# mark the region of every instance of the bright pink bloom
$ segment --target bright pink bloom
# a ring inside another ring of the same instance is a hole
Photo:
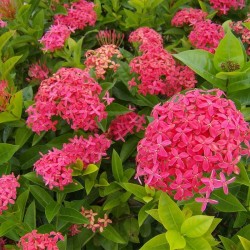
[[[181,10],[180,10],[176,13],[171,21],[172,26],[181,27],[185,25],[193,25],[197,22],[202,21],[204,21],[208,14],[208,13],[205,12],[199,9],[189,8],[185,8]]]
[[[139,49],[141,52],[145,52],[152,49],[152,48],[157,49],[157,48],[161,49],[163,46],[163,40],[160,34],[158,33],[154,30],[150,28],[146,27],[141,27],[131,33],[129,37],[129,42],[132,43],[138,43],[140,44]]]
[[[115,58],[122,58],[122,55],[116,45],[110,44],[108,45],[104,45],[97,49],[93,50],[89,50],[85,53],[86,59],[84,63],[86,66],[86,70],[90,70],[90,69],[94,68],[96,76],[97,79],[101,78],[101,79],[105,80],[105,74],[107,73],[108,69],[112,69],[112,71],[116,72],[120,65],[119,64],[115,62]]]
[[[110,96],[109,91],[106,91],[106,92],[103,98],[101,99],[104,100],[105,100],[107,104],[108,105],[109,105],[116,99],[111,97]]]
[[[207,21],[202,21],[194,24],[194,28],[190,33],[188,38],[192,45],[193,46],[198,49],[203,49],[208,51],[212,53],[214,53],[216,48],[218,47],[220,40],[225,36],[224,31],[221,25],[217,24],[211,22],[211,20],[205,20]]]
[[[49,70],[45,64],[41,64],[40,62],[36,63],[35,63],[30,66],[28,72],[28,76],[29,74],[30,79],[28,79],[28,81],[37,80],[40,82],[41,81],[46,79],[47,77],[48,79]]]
[[[7,106],[9,103],[11,96],[11,95],[8,90],[8,85],[7,81],[3,80],[0,80],[0,112],[1,112],[5,111]]]
[[[55,16],[55,24],[57,24],[64,25],[68,27],[72,30],[81,29],[81,30],[85,28],[87,26],[94,26],[97,19],[97,15],[95,11],[94,10],[94,3],[83,0],[78,0],[80,1],[74,2],[70,5],[66,4],[64,6],[66,7],[67,11],[67,15],[62,15],[60,14]]]
[[[0,28],[3,28],[7,26],[7,22],[4,21],[0,19]]]
[[[248,123],[244,121],[244,117],[236,108],[233,102],[222,97],[223,92],[219,90],[212,90],[208,92],[200,90],[189,91],[184,95],[178,94],[161,106],[159,104],[154,107],[152,114],[154,121],[149,124],[145,132],[145,136],[139,143],[137,148],[138,152],[136,159],[137,163],[137,171],[136,178],[144,177],[145,184],[164,191],[168,193],[178,200],[188,199],[195,194],[211,193],[214,189],[223,187],[224,192],[228,194],[227,184],[233,182],[234,178],[227,180],[226,176],[230,176],[233,173],[239,174],[239,168],[235,165],[240,161],[241,155],[249,154],[250,145],[247,142],[250,136]]]
[[[109,128],[108,133],[110,137],[117,141],[120,140],[125,141],[124,138],[127,134],[133,134],[140,131],[144,129],[143,125],[147,122],[146,121],[143,115],[141,116],[137,114],[134,112],[130,112],[125,114],[117,116],[114,120],[112,120]]]
[[[48,234],[49,233],[43,234],[37,233],[37,230],[33,230],[32,232],[28,233],[21,237],[18,243],[18,247],[19,247],[23,250],[59,250],[59,248],[57,246],[57,242],[60,240],[64,241],[64,238],[61,233],[57,232],[53,232],[53,231]]]
[[[52,25],[42,38],[38,41],[45,47],[41,50],[47,51],[54,52],[55,50],[63,48],[66,40],[70,37],[71,31],[67,26],[60,24],[55,24],[57,25]]]
[[[14,204],[16,199],[17,192],[16,189],[21,186],[20,185],[18,182],[18,179],[19,177],[16,178],[13,173],[9,175],[2,175],[2,177],[0,179],[0,215],[1,215],[3,211],[8,209],[8,204]]]
[[[206,197],[203,197],[195,198],[196,203],[197,202],[201,202],[202,204],[202,206],[201,211],[204,212],[206,208],[208,203],[213,204],[218,204],[218,201],[216,200],[209,199],[210,195],[210,193],[206,193]]]
[[[76,68],[62,68],[51,77],[43,81],[42,82],[35,97],[35,103],[27,109],[28,115],[27,123],[29,127],[31,127],[34,132],[39,133],[42,131],[56,130],[57,121],[52,121],[54,116],[59,116],[70,124],[72,129],[76,130],[80,129],[93,131],[97,129],[97,124],[96,120],[100,122],[102,119],[106,118],[107,114],[105,111],[105,105],[100,102],[99,96],[102,90],[99,84],[94,79],[90,77],[89,73],[83,70]]]
[[[217,11],[219,12],[217,13],[226,15],[230,9],[232,9],[236,10],[241,9],[245,7],[245,0],[210,0],[210,3],[215,10],[219,10]]]
[[[46,185],[48,185],[50,189],[57,187],[63,190],[64,186],[65,186],[73,182],[72,176],[73,170],[69,165],[76,163],[79,159],[82,163],[85,170],[88,165],[93,163],[97,163],[101,160],[103,156],[106,156],[106,150],[111,146],[111,141],[107,139],[104,135],[97,135],[91,136],[87,139],[80,136],[79,138],[75,137],[69,141],[71,142],[63,144],[63,148],[60,150],[55,148],[44,155],[34,164],[34,168],[37,174],[41,175]]]

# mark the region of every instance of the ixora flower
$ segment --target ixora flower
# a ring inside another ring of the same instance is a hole
[[[207,21],[203,21],[195,23],[193,29],[190,33],[188,37],[190,42],[195,48],[199,49],[203,49],[208,51],[212,53],[214,53],[216,48],[218,47],[220,41],[224,36],[225,34],[222,26],[218,24],[211,22],[211,20],[205,20]]]
[[[117,141],[121,139],[124,143],[125,142],[124,137],[128,134],[133,134],[140,131],[144,129],[143,125],[147,123],[146,122],[144,115],[140,116],[134,112],[130,112],[125,114],[117,116],[114,120],[111,121],[108,133],[110,137]]]
[[[0,214],[1,216],[2,212],[8,209],[8,204],[14,204],[15,202],[17,192],[16,191],[17,188],[21,186],[20,185],[18,182],[18,178],[20,177],[15,177],[13,173],[9,175],[3,175],[0,179]]]
[[[239,174],[239,169],[236,164],[240,161],[242,155],[249,153],[249,140],[250,136],[248,123],[244,121],[244,117],[236,108],[233,102],[222,97],[223,92],[215,89],[208,92],[200,90],[188,91],[185,95],[181,94],[177,94],[169,101],[162,105],[155,106],[152,112],[154,121],[150,123],[145,132],[145,137],[139,143],[137,148],[138,152],[136,159],[137,163],[137,169],[136,178],[144,177],[145,184],[160,190],[167,192],[177,200],[184,200],[189,199],[197,193],[202,197],[196,200],[204,204],[202,208],[204,210],[207,203],[215,203],[215,201],[209,199],[211,192],[216,188],[222,188],[226,194],[228,193],[227,184],[233,182],[234,178],[227,180],[232,173]]]
[[[9,103],[11,96],[11,95],[8,90],[8,85],[7,81],[3,80],[0,80],[0,112],[1,112],[5,111],[7,106]]]
[[[100,30],[97,35],[96,37],[101,47],[103,45],[108,45],[112,44],[117,46],[118,47],[120,46],[124,38],[124,35],[125,34],[116,32],[116,30]]]
[[[35,103],[27,109],[28,115],[27,123],[29,127],[31,127],[34,132],[39,133],[42,131],[56,130],[57,121],[53,121],[54,116],[59,116],[70,124],[72,129],[76,130],[78,129],[82,129],[86,131],[95,131],[97,128],[97,119],[99,122],[107,116],[105,110],[105,105],[100,101],[99,96],[102,90],[99,84],[92,78],[90,76],[88,72],[77,68],[62,68],[51,77],[43,81],[42,82],[35,97]]]
[[[114,58],[121,58],[123,57],[119,50],[117,46],[113,44],[109,44],[107,45],[103,45],[99,48],[94,50],[89,50],[85,53],[86,59],[84,63],[86,66],[86,70],[90,70],[90,69],[94,68],[96,74],[96,78],[99,79],[105,79],[105,75],[108,69],[112,69],[115,72],[118,68],[120,65],[114,61]]]
[[[112,222],[113,221],[109,219],[107,214],[104,214],[104,218],[99,218],[101,217],[96,218],[98,214],[98,213],[93,212],[93,210],[92,209],[88,210],[82,207],[81,210],[81,214],[89,220],[89,224],[83,224],[81,225],[73,224],[69,229],[71,237],[81,232],[80,230],[83,226],[84,227],[93,231],[94,233],[98,231],[101,233],[103,232],[104,228],[108,226],[108,224],[111,224]]]
[[[67,15],[63,15],[59,14],[60,15],[55,15],[55,18],[54,23],[64,25],[68,27],[72,30],[80,29],[84,29],[86,26],[91,25],[89,26],[94,26],[97,19],[97,15],[95,11],[94,10],[94,3],[83,0],[79,0],[79,1],[74,2],[70,5],[66,4],[64,6],[67,10]]]
[[[18,247],[19,247],[23,250],[59,250],[59,248],[57,246],[57,242],[60,240],[64,241],[64,238],[61,233],[52,231],[53,232],[42,234],[38,233],[37,230],[34,230],[29,233],[28,233],[21,237],[18,243]]]
[[[37,174],[41,175],[46,185],[48,185],[50,189],[57,187],[63,190],[64,186],[65,186],[73,182],[72,176],[73,168],[71,168],[71,164],[75,164],[77,162],[81,162],[82,166],[82,169],[86,169],[88,165],[93,163],[97,163],[101,160],[103,156],[106,156],[106,152],[112,142],[103,135],[97,135],[97,134],[86,139],[81,136],[70,139],[70,142],[63,144],[63,148],[61,150],[54,148],[46,154],[34,164],[34,168]]]
[[[36,63],[35,63],[30,66],[28,71],[28,75],[30,78],[26,80],[30,81],[34,80],[35,81],[39,81],[39,82],[48,78],[49,70],[45,64],[41,64],[40,62]]]
[[[230,9],[232,9],[236,10],[241,9],[245,7],[245,0],[210,0],[210,3],[215,10],[218,10],[219,14],[223,14],[226,15]]]
[[[176,13],[171,21],[172,26],[181,27],[185,25],[193,25],[198,22],[200,21],[204,21],[208,14],[208,13],[205,12],[199,9],[189,8],[185,8],[181,10],[180,10]]]
[[[16,10],[15,1],[9,0],[1,0],[0,3],[0,19],[3,19],[10,20],[14,19],[16,14]]]

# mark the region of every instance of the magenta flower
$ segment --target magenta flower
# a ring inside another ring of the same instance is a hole
[[[206,194],[206,197],[203,197],[195,198],[196,203],[197,202],[201,202],[202,204],[202,206],[201,211],[204,212],[206,208],[208,203],[213,204],[218,204],[218,201],[210,199],[209,200],[210,194],[208,191]]]
[[[29,77],[28,81],[37,80],[40,82],[41,81],[46,79],[47,77],[48,79],[49,70],[45,64],[41,64],[40,62],[36,63],[35,63],[30,66],[28,71],[28,75],[30,78]]]
[[[245,0],[234,0],[230,1],[226,0],[210,0],[210,3],[214,9],[219,11],[219,14],[223,14],[226,15],[230,9],[232,9],[236,10],[241,9],[245,7]]]

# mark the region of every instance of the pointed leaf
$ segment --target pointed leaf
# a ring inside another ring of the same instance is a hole
[[[102,231],[102,236],[103,236],[107,239],[112,241],[116,243],[122,244],[126,244],[127,243],[119,233],[110,225],[109,224],[106,228],[105,226],[103,233]]]
[[[50,203],[46,206],[45,210],[45,214],[48,221],[50,223],[53,219],[58,213],[60,209],[61,205],[57,203],[54,201]]]
[[[210,245],[207,240],[203,239],[205,238],[199,237],[201,238],[186,238],[186,242],[187,244],[185,248],[183,249],[188,250],[212,250],[212,249]]]
[[[38,186],[34,185],[30,185],[30,190],[35,199],[45,208],[49,203],[53,202],[53,199],[52,198],[47,191],[46,191],[42,188]]]
[[[36,228],[36,208],[35,201],[33,201],[29,206],[27,209],[26,213],[24,217],[24,221],[30,228],[32,230]]]
[[[113,150],[112,157],[112,172],[114,177],[116,181],[121,182],[122,182],[123,176],[123,169],[122,162],[119,156],[115,150]]]
[[[186,245],[186,241],[184,237],[180,234],[181,233],[175,230],[168,230],[166,234],[166,238],[168,242],[168,243],[170,246],[170,250],[181,249],[183,249]]]
[[[60,219],[64,220],[65,221],[69,222],[73,224],[89,224],[89,220],[83,216],[80,212],[72,208],[61,208],[59,215]]]
[[[14,145],[5,143],[0,143],[0,164],[2,164],[10,160],[14,154],[19,148],[19,146],[18,145]]]
[[[154,237],[144,244],[140,249],[141,250],[168,250],[169,248],[165,234],[165,233],[158,235]]]

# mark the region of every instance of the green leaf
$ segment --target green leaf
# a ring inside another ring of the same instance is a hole
[[[234,99],[239,101],[241,105],[250,105],[250,88],[249,88],[247,89],[246,89],[238,91],[228,94],[228,96],[230,99]]]
[[[211,225],[213,221],[214,217],[210,216],[200,215],[195,215],[197,216],[193,216],[185,220],[181,226],[181,233],[186,236],[192,238],[197,238],[202,236],[207,232]]]
[[[175,202],[165,193],[162,193],[160,197],[158,211],[160,219],[161,220],[164,227],[168,230],[173,230],[180,231],[181,226],[184,221],[184,216],[182,212]]]
[[[112,172],[114,177],[116,181],[121,182],[122,182],[123,176],[123,169],[122,162],[117,152],[113,149],[112,158]]]
[[[237,249],[237,245],[231,240],[222,236],[219,235],[219,237],[225,249],[226,250],[233,250]]]
[[[168,242],[168,243],[170,246],[170,250],[181,249],[183,249],[186,245],[186,241],[184,237],[180,234],[181,233],[175,230],[168,230],[166,233],[166,238]]]
[[[123,114],[130,112],[132,111],[128,109],[128,108],[117,103],[111,103],[110,105],[106,107],[106,111],[107,111],[109,116],[115,116]]]
[[[62,241],[61,239],[57,244],[57,245],[59,249],[60,250],[67,250],[67,235],[64,235],[64,240]]]
[[[60,213],[58,214],[60,219],[64,220],[65,221],[69,222],[73,224],[89,224],[89,220],[83,216],[80,212],[72,208],[61,208]]]
[[[32,230],[36,228],[36,208],[35,201],[33,201],[29,206],[27,209],[26,213],[24,217],[24,221],[30,228]]]
[[[219,203],[213,206],[213,207],[222,212],[231,212],[246,211],[245,207],[244,207],[236,197],[230,193],[227,195],[224,194],[223,190],[219,189],[216,189],[211,195],[211,199],[214,199],[218,201]]]
[[[215,52],[213,61],[214,63],[215,68],[219,71],[226,71],[221,66],[222,63],[231,62],[236,63],[239,67],[240,69],[244,66],[245,62],[244,54],[242,48],[240,40],[237,39],[229,29],[226,34],[222,40],[220,42]]]
[[[50,223],[53,219],[58,213],[60,209],[61,205],[54,201],[53,201],[47,205],[45,209],[45,214],[48,221]]]
[[[143,199],[143,197],[147,196],[147,194],[144,187],[141,186],[136,184],[128,183],[124,183],[120,184],[123,188],[129,192],[130,192],[136,196],[137,197],[141,199]]]
[[[1,112],[0,115],[0,123],[11,122],[9,121],[14,121],[18,120],[18,118],[8,112]]]
[[[33,133],[31,130],[26,127],[21,127],[23,128],[18,128],[16,132],[15,139],[15,143],[17,146],[18,144],[20,148],[24,145]]]
[[[3,48],[8,41],[15,33],[16,32],[12,30],[7,32],[6,32],[0,36],[0,55]]]
[[[36,199],[45,209],[48,204],[53,202],[53,199],[52,198],[47,191],[46,191],[42,188],[38,186],[34,185],[30,185],[30,190],[35,199]]]
[[[139,141],[139,138],[138,138],[134,136],[130,138],[125,141],[122,145],[121,151],[120,153],[120,157],[122,161],[122,162],[126,161],[129,157],[135,150]]]
[[[99,170],[99,168],[94,164],[89,164],[86,169],[83,170],[81,174],[82,175],[88,175],[93,173]]]
[[[239,236],[238,236],[242,245],[244,249],[245,250],[249,250],[250,248],[250,241],[243,237]]]
[[[22,55],[20,56],[15,56],[10,58],[6,61],[3,63],[2,68],[2,77],[4,78],[8,77],[7,76],[14,67],[15,65],[19,60],[20,58],[21,60]]]
[[[152,209],[145,212],[147,213],[157,221],[162,224],[162,222],[159,216],[158,209]]]
[[[14,154],[19,148],[19,146],[18,145],[14,145],[5,143],[0,143],[0,165],[10,160]]]
[[[1,222],[0,229],[0,237],[4,236],[11,230],[18,225],[17,224],[15,221],[11,220],[8,220],[6,221],[2,223]]]
[[[16,93],[11,97],[9,106],[8,107],[9,111],[17,118],[20,119],[22,114],[22,110],[23,96],[22,91],[20,91]]]
[[[212,250],[211,246],[210,245],[207,240],[203,239],[205,238],[199,237],[201,238],[186,238],[186,242],[187,244],[185,248],[183,249],[186,250]]]
[[[158,235],[154,237],[144,244],[140,249],[141,250],[168,250],[169,248],[165,234],[165,233]]]
[[[218,72],[215,68],[213,64],[213,54],[210,53],[204,50],[189,50],[180,53],[176,55],[174,55],[174,57],[181,61],[186,65],[196,72],[199,75],[209,82],[213,84],[215,87],[219,87],[223,90],[226,90],[226,82],[223,80],[216,78],[215,76]]]
[[[110,225],[109,225],[105,228],[104,229],[103,233],[102,231],[102,236],[109,240],[111,240],[113,242],[121,244],[125,244],[127,243],[119,233]]]
[[[149,213],[147,212],[151,210],[149,209],[152,209],[155,205],[155,204],[151,202],[146,204],[142,207],[141,208],[138,214],[138,223],[140,228],[148,216]],[[158,212],[157,213],[158,215]]]
[[[23,219],[24,214],[26,205],[29,195],[29,190],[27,190],[25,191],[19,195],[16,201],[14,206],[16,211],[18,211],[16,217],[18,217],[19,221],[22,221]]]

